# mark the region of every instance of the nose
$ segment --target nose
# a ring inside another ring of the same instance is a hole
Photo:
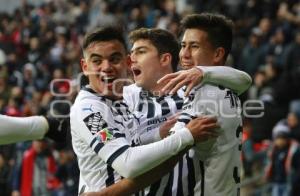
[[[112,71],[112,66],[110,62],[108,62],[110,61],[106,59],[104,60],[103,60],[101,68],[101,71],[105,72],[109,72]]]
[[[134,52],[130,54],[130,62],[131,64],[136,62],[136,55],[134,53]]]
[[[182,47],[180,52],[181,56],[182,57],[187,58],[191,57],[191,55],[190,48],[187,46],[183,48]]]

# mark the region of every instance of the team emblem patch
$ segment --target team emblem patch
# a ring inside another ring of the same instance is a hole
[[[97,139],[101,142],[105,143],[113,139],[113,135],[112,131],[108,128],[105,128],[103,129],[97,133]]]
[[[97,133],[98,131],[104,127],[107,127],[107,124],[101,115],[100,112],[96,112],[98,113],[93,113],[88,116],[84,119],[83,120],[85,123],[87,127],[93,135]]]

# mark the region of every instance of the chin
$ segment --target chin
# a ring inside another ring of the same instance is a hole
[[[194,67],[193,65],[189,65],[187,66],[182,66],[180,67],[184,70],[190,69]]]
[[[135,81],[135,83],[138,87],[142,87],[143,85],[142,86],[142,82],[138,81]]]

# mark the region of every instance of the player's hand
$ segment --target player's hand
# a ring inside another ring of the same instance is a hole
[[[46,134],[45,133],[45,137],[47,137],[57,142],[66,142],[66,139],[67,133],[70,129],[70,119],[68,118],[59,118],[49,117],[45,117],[48,123],[49,127],[49,128]]]
[[[219,127],[219,126],[217,123],[217,119],[214,117],[198,117],[196,118],[191,120],[186,126],[190,131],[194,138],[195,142],[195,143],[200,142],[206,141],[206,140],[214,138],[218,136],[218,134],[213,130],[215,129]]]
[[[168,74],[161,78],[161,79],[157,81],[158,84],[163,83],[161,84],[166,83],[166,84],[161,91],[161,93],[165,94],[169,92],[171,95],[178,91],[181,87],[186,86],[187,86],[185,93],[185,96],[188,96],[192,88],[197,85],[202,81],[203,77],[203,73],[200,69],[194,68],[191,69],[187,70],[182,70],[174,73]]]
[[[173,127],[177,120],[178,116],[179,115],[175,115],[171,117],[160,126],[159,130],[160,134],[160,138],[164,138],[168,136],[169,134],[169,130]]]

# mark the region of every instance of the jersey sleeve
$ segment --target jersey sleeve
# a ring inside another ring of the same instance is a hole
[[[230,67],[224,66],[197,66],[197,68],[202,70],[204,74],[203,83],[208,83],[216,85],[222,85],[222,86],[230,89],[237,93],[239,95],[241,94],[249,88],[252,82],[252,80],[250,76],[246,73]]]
[[[118,173],[127,178],[133,178],[144,173],[157,166],[171,157],[177,154],[186,147],[190,145],[193,145],[194,141],[192,136],[190,132],[187,128],[183,127],[175,133],[167,137],[160,141],[145,145],[130,148],[116,158],[112,164],[112,166]]]
[[[43,138],[49,127],[47,122],[45,118],[41,116],[23,117],[14,117],[2,115],[0,115],[0,144],[7,144],[12,143],[29,140],[35,140]]]

